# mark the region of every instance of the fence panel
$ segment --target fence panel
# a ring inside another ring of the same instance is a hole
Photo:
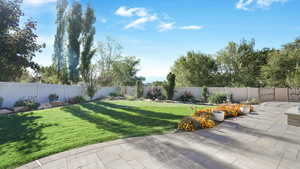
[[[110,95],[110,93],[112,93],[117,92],[118,88],[119,87],[99,87],[99,88],[95,94],[95,97],[94,95],[93,99],[97,99],[105,97]]]
[[[239,102],[242,101],[246,101],[248,98],[248,89],[246,88],[225,88],[226,93],[225,91],[225,93],[230,94],[232,94],[232,97],[233,101]]]
[[[260,88],[260,93],[259,91],[260,97],[260,101],[275,101],[275,88]]]
[[[65,101],[64,85],[60,85],[46,84],[37,84],[38,93],[37,94],[37,101],[40,103],[44,103],[48,102],[48,96],[51,94],[55,94],[59,96],[59,101]]]
[[[198,87],[184,87],[180,88],[175,88],[174,100],[175,99],[177,99],[185,93],[183,92],[191,92],[195,98],[195,99],[199,100],[201,97],[202,88]]]
[[[75,85],[64,85],[64,88],[65,92],[64,90],[65,95],[65,99],[67,99],[77,96],[84,96],[85,94],[85,88],[83,86]]]
[[[246,100],[254,99],[259,100],[259,88],[247,88],[248,90],[248,99]]]
[[[275,88],[275,101],[286,101],[290,100],[288,98],[288,89],[286,88]]]
[[[289,89],[288,90],[288,100],[291,101],[299,101],[300,99],[300,88],[291,88]]]
[[[12,107],[15,103],[17,101],[21,99],[25,99],[30,97],[37,98],[37,83],[23,83],[25,84],[17,83],[12,83],[0,82],[0,96],[4,98],[3,107]]]

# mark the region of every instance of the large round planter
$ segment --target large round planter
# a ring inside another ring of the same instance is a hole
[[[244,114],[249,114],[251,110],[251,107],[249,106],[242,106],[241,108],[240,106],[240,111]]]
[[[213,120],[218,121],[224,121],[225,116],[225,112],[223,111],[214,111],[213,114]]]

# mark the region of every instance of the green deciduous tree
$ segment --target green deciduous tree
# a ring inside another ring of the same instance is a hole
[[[139,63],[140,65],[140,60],[135,57],[126,56],[128,57],[124,57],[120,60],[114,62],[112,66],[113,66],[112,70],[113,78],[113,84],[117,86],[134,86],[137,80],[142,80],[144,79],[137,76],[138,69]]]
[[[91,60],[95,54],[96,53],[96,49],[92,49],[93,45],[94,38],[95,32],[95,27],[92,25],[96,22],[96,18],[94,14],[94,10],[89,6],[88,6],[85,12],[85,14],[82,23],[82,37],[81,41],[82,45],[81,60],[81,75],[84,81],[88,81],[90,77],[89,76]]]
[[[177,60],[172,68],[172,74],[173,72],[176,76],[176,84],[179,86],[201,86],[205,85],[209,86],[213,86],[217,83],[214,78],[216,74],[217,70],[217,65],[215,60],[209,55],[201,53],[197,53],[192,51],[188,52],[186,56],[182,56]]]
[[[298,81],[298,77],[300,61],[300,40],[298,39],[297,39],[293,42],[282,46],[284,47],[280,50],[274,51],[269,55],[268,59],[267,64],[262,67],[262,75],[261,75],[263,83],[267,86],[272,87],[294,87],[299,86]]]
[[[38,64],[32,61],[33,58],[36,57],[36,52],[40,52],[44,45],[39,45],[37,42],[37,36],[34,32],[36,28],[36,23],[30,20],[25,23],[23,27],[20,26],[20,19],[23,14],[20,7],[22,0],[1,0],[0,3],[0,73],[0,81],[14,81],[21,77],[24,71],[28,68],[35,70],[39,68]]]
[[[97,81],[98,75],[96,70],[96,66],[94,65],[90,65],[87,73],[85,79],[86,77],[85,81],[86,85],[86,91],[87,95],[91,98],[89,99],[93,99],[93,98],[96,93],[98,89],[97,85]]]
[[[109,37],[107,37],[105,41],[101,42],[98,42],[97,53],[98,51],[99,59],[97,60],[97,64],[100,75],[99,78],[99,83],[103,86],[112,86],[113,84],[113,72],[112,74],[113,65],[115,62],[121,60],[122,56],[121,55],[122,51],[122,47],[119,42]]]
[[[58,0],[57,3],[56,9],[57,11],[57,15],[56,22],[57,26],[54,44],[54,50],[53,59],[53,63],[59,76],[63,76],[63,74],[61,75],[63,69],[67,66],[66,63],[66,57],[63,55],[65,54],[64,49],[65,32],[66,18],[66,11],[68,3],[67,0]]]
[[[240,86],[246,86],[257,87],[261,85],[259,79],[261,72],[261,67],[266,64],[267,60],[268,54],[271,50],[266,48],[261,50],[254,50],[255,44],[254,40],[249,41],[243,40],[238,44],[234,42],[230,42],[226,48],[218,52],[217,56],[217,60],[219,67],[219,72],[222,76],[222,80],[225,82],[224,86],[233,86],[237,87]]]
[[[71,82],[75,83],[79,81],[79,71],[80,51],[80,47],[81,43],[80,42],[80,38],[82,31],[82,7],[80,3],[76,1],[74,1],[68,15],[68,25],[67,29],[68,35],[68,64],[69,74]]]

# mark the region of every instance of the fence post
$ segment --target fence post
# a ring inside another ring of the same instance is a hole
[[[276,92],[275,88],[273,86],[273,101],[276,101],[276,96],[275,92]]]
[[[261,88],[259,86],[258,91],[258,99],[260,103],[261,101],[261,97],[260,92]]]
[[[287,101],[289,102],[290,101],[289,94],[289,88],[287,88]]]

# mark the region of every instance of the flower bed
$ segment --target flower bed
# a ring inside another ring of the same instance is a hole
[[[237,104],[228,104],[224,105],[219,105],[218,107],[212,108],[205,108],[198,110],[194,108],[192,108],[195,112],[190,116],[184,117],[180,123],[178,124],[178,128],[179,130],[190,131],[194,131],[203,128],[213,128],[216,124],[216,123],[213,119],[214,112],[215,113],[220,112],[224,112],[224,118],[233,117],[238,117],[236,116],[247,114],[246,110],[249,110],[249,112],[253,112],[253,106],[249,105]]]

